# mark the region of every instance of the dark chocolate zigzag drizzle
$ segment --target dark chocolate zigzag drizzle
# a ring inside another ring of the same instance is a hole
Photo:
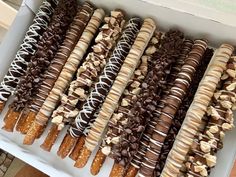
[[[95,121],[90,119],[92,119],[95,112],[100,106],[104,100],[116,76],[120,69],[120,68],[130,49],[140,28],[140,18],[135,17],[135,18],[130,19],[114,51],[103,71],[102,75],[99,77],[99,81],[95,84],[95,87],[90,94],[78,116],[76,117],[75,122],[75,126],[71,126],[69,129],[70,135],[73,137],[79,137],[84,131],[85,135],[86,133],[89,129],[89,127],[86,131],[86,127],[88,127],[90,122],[91,122]]]
[[[38,49],[34,56],[32,57],[31,61],[28,66],[27,70],[26,75],[22,77],[20,82],[17,87],[17,90],[15,99],[11,106],[13,107],[15,111],[19,111],[23,109],[26,104],[30,104],[32,100],[32,96],[37,89],[41,84],[43,79],[43,75],[49,66],[51,61],[54,57],[60,45],[63,41],[65,37],[66,31],[76,13],[77,5],[76,0],[61,0],[56,8],[51,21],[48,28],[43,34],[38,44]]]
[[[26,71],[27,66],[30,61],[32,55],[33,56],[34,55],[37,49],[37,43],[41,36],[48,26],[48,24],[50,21],[51,17],[58,2],[58,0],[45,0],[41,6],[40,7],[34,19],[32,24],[27,31],[19,50],[18,50],[14,59],[11,64],[7,74],[4,77],[3,81],[1,82],[0,89],[0,102],[4,102],[7,101],[8,97],[15,91],[16,87],[20,80],[20,77],[24,75]]]

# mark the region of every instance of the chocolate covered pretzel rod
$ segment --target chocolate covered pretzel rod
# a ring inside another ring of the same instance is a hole
[[[74,146],[79,137],[84,133],[85,134],[87,133],[85,129],[89,124],[94,115],[95,111],[97,111],[105,98],[117,75],[124,60],[129,52],[130,48],[131,47],[140,28],[140,19],[135,17],[130,19],[127,25],[124,30],[120,39],[117,44],[116,48],[114,49],[113,53],[104,69],[102,74],[99,78],[99,81],[95,84],[95,88],[91,92],[75,121],[75,124],[70,127],[68,133],[64,138],[62,142],[58,151],[58,155],[64,158],[70,151]]]
[[[171,89],[166,100],[166,103],[161,111],[157,124],[156,124],[151,137],[147,151],[144,158],[140,169],[139,176],[152,176],[157,162],[160,156],[160,152],[167,134],[169,130],[170,126],[179,107],[182,102],[191,83],[197,67],[199,64],[206,49],[207,45],[206,41],[202,40],[195,40],[193,47],[186,60],[184,65],[182,67],[180,72],[175,80],[174,85]]]
[[[123,64],[110,91],[109,92],[102,106],[98,116],[93,124],[85,141],[85,145],[81,151],[81,153],[78,159],[75,164],[75,166],[80,168],[85,165],[92,152],[98,144],[104,130],[116,107],[120,98],[126,87],[134,71],[137,66],[139,61],[153,34],[156,28],[155,22],[151,18],[145,19],[136,39],[130,50],[130,51]]]
[[[93,122],[92,120],[89,125],[85,130],[85,136],[82,136],[78,141],[74,148],[69,157],[73,159],[73,160],[77,160],[79,155],[79,153],[83,146],[85,141],[85,137],[87,133],[90,129]],[[159,46],[160,40],[162,35],[163,34],[157,31],[156,31],[149,44],[149,46],[147,50],[146,48],[146,52],[150,54],[156,51]],[[97,154],[98,154],[97,159],[94,159],[94,163],[91,165],[95,166],[90,168],[95,168],[93,169],[95,170],[91,169],[91,172],[94,171],[94,173],[98,173],[102,165],[102,164],[106,157],[101,151],[100,149]],[[92,119],[95,120],[100,110],[100,107],[98,108]],[[153,64],[152,65],[152,60],[149,59],[148,61],[149,65],[148,68],[150,68]],[[150,57],[151,56],[147,57],[150,58]],[[142,77],[141,75],[140,77]]]
[[[145,54],[142,56],[140,65],[139,66],[135,71],[123,94],[121,99],[120,100],[119,106],[115,112],[113,114],[110,120],[109,119],[108,127],[105,133],[106,134],[102,141],[102,144],[97,152],[90,169],[91,173],[91,174],[96,175],[100,170],[100,169],[105,161],[106,157],[110,155],[111,149],[113,145],[119,142],[121,132],[123,131],[123,128],[127,121],[127,114],[135,101],[141,90],[141,85],[146,75],[148,70],[148,66],[150,66],[151,58],[152,60],[151,55],[156,52],[155,44],[158,45],[159,41],[160,40],[155,37],[153,37],[145,51]],[[155,40],[156,43],[154,44],[151,42]]]
[[[223,141],[225,134],[225,132],[231,130],[234,126],[233,108],[235,109],[236,96],[235,91],[236,93],[236,57],[232,56],[229,61],[227,65],[227,69],[225,72],[224,77],[221,78],[223,83],[223,87],[215,91],[214,95],[210,104],[207,109],[207,114],[205,115],[206,119],[204,131],[199,133],[195,138],[189,153],[187,160],[185,164],[186,170],[186,176],[190,176],[197,177],[201,176],[206,177],[204,176],[209,176],[211,170],[216,164],[216,154],[223,146]]]
[[[165,104],[165,102],[166,98],[169,93],[170,89],[173,85],[178,73],[180,72],[181,68],[184,63],[186,58],[191,50],[193,45],[193,41],[188,39],[185,39],[182,46],[174,45],[172,46],[179,46],[174,50],[173,51],[171,56],[171,49],[167,50],[166,50],[168,54],[169,58],[173,60],[170,64],[166,63],[166,68],[161,72],[166,73],[165,80],[165,81],[162,85],[161,91],[157,92],[158,95],[159,93],[161,99],[155,101],[157,102],[156,106],[154,105],[152,106],[156,107],[155,112],[157,113],[153,113],[158,115]],[[143,134],[141,139],[140,140],[139,147],[137,152],[134,156],[128,169],[126,176],[131,177],[135,177],[141,164],[143,157],[147,150],[147,146],[149,142],[150,138],[152,134],[152,129],[155,127],[157,120],[154,120],[155,116],[148,118],[150,119],[149,123],[146,127],[146,129]],[[171,40],[171,39],[168,41],[178,44],[180,40]],[[177,35],[174,39],[178,39]],[[162,57],[165,58],[168,62],[168,58]],[[149,108],[151,104],[153,103],[149,103]],[[145,105],[143,105],[144,110],[145,109]],[[139,115],[140,117],[143,115]],[[138,123],[136,127],[139,125]],[[165,56],[165,52],[164,55],[162,56]],[[165,85],[165,87],[162,86]]]
[[[36,118],[28,132],[24,140],[25,145],[26,144],[32,144],[33,142],[40,130],[44,129],[44,128],[47,123],[49,117],[51,116],[52,112],[58,103],[61,94],[64,93],[70,82],[73,78],[74,74],[75,73],[85,54],[100,25],[101,24],[104,17],[105,13],[102,9],[97,9],[94,13],[79,40],[67,61],[64,66],[58,78],[48,96],[40,109],[39,113],[37,114]]]
[[[33,101],[29,106],[25,108],[17,124],[16,129],[22,133],[26,134],[35,117],[37,112],[38,112],[44,101],[47,97],[58,77],[63,67],[75,46],[82,34],[85,28],[93,13],[94,9],[93,5],[88,2],[85,2],[80,8],[73,20],[68,30],[67,31],[65,39],[57,52],[48,69],[44,75],[44,79],[42,83],[39,87],[38,89],[38,93],[34,96]]]
[[[39,8],[38,12],[37,12],[32,24],[29,28],[18,51],[17,52],[15,57],[10,66],[7,73],[4,77],[2,83],[1,81],[0,90],[0,112],[2,111],[5,105],[5,102],[8,100],[9,96],[13,94],[16,88],[16,87],[20,80],[20,77],[24,75],[26,71],[27,66],[30,61],[32,56],[34,55],[37,50],[37,45],[38,41],[48,26],[49,23],[52,15],[58,2],[58,0],[45,0]]]
[[[125,17],[124,13],[119,10],[112,11],[110,16],[105,18],[105,23],[100,29],[99,33],[95,40],[95,44],[92,46],[92,50],[87,56],[83,65],[79,68],[77,72],[77,76],[76,80],[72,81],[70,85],[69,90],[67,95],[64,94],[61,99],[61,103],[58,107],[53,113],[52,118],[52,126],[47,137],[41,147],[46,150],[50,150],[56,140],[56,138],[62,129],[64,128],[65,124],[70,124],[75,118],[78,115],[79,111],[77,108],[78,105],[81,105],[85,102],[91,88],[99,75],[106,64],[110,55],[116,44],[116,40],[120,37],[121,33],[123,27],[125,22],[124,17]]]
[[[180,128],[187,112],[187,111],[191,104],[199,84],[203,76],[208,65],[213,54],[213,50],[208,48],[207,48],[202,60],[199,65],[197,69],[197,71],[193,79],[193,81],[186,96],[177,113],[172,124],[162,148],[160,158],[156,166],[156,168],[155,172],[153,176],[160,176],[161,172],[164,167],[167,156],[173,145],[176,135],[177,135]]]
[[[138,99],[131,110],[128,116],[128,122],[124,129],[122,133],[120,142],[112,148],[112,156],[115,160],[116,166],[120,166],[124,171],[124,167],[128,165],[137,150],[138,144],[132,142],[141,135],[138,134],[143,130],[143,123],[151,114],[151,110],[150,108],[154,107],[148,105],[153,103],[147,100],[155,100],[155,102],[160,99],[160,95],[162,88],[166,88],[167,82],[163,81],[166,77],[166,74],[169,73],[169,69],[172,64],[179,56],[182,47],[183,39],[183,33],[173,30],[169,30],[165,35],[160,42],[160,47],[152,56],[153,66],[150,66],[150,70],[142,86],[142,91],[139,95]],[[168,51],[170,52],[168,55]],[[142,111],[140,110],[142,107]],[[163,71],[166,70],[167,72]]]
[[[76,0],[72,0],[68,1],[64,0],[61,0],[56,8],[51,21],[48,27],[42,36],[38,43],[38,49],[33,57],[32,57],[27,69],[26,74],[22,77],[20,82],[17,86],[16,92],[15,94],[15,98],[13,102],[9,107],[10,107],[5,119],[4,118],[5,124],[3,128],[8,131],[12,131],[18,119],[20,113],[26,105],[32,103],[32,96],[36,93],[38,88],[42,82],[43,78],[43,74],[47,69],[51,61],[54,57],[59,47],[63,41],[65,36],[66,31],[76,13],[77,5]]]
[[[233,47],[227,44],[223,44],[219,49],[217,49],[209,65],[205,75],[203,78],[195,95],[192,103],[190,107],[187,112],[185,119],[179,132],[177,136],[176,135],[176,140],[171,150],[168,155],[165,166],[162,172],[161,176],[176,176],[180,173],[180,169],[182,166],[189,149],[193,141],[194,137],[198,131],[204,115],[218,83],[220,80],[221,76],[226,68],[226,64],[228,61],[233,51]]]

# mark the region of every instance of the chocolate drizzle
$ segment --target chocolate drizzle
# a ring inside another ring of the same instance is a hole
[[[186,96],[177,112],[167,136],[163,146],[161,152],[160,158],[156,166],[156,170],[155,171],[154,176],[160,176],[161,171],[164,167],[168,154],[171,149],[179,130],[185,117],[187,111],[189,107],[193,100],[196,91],[201,80],[210,61],[213,54],[213,50],[208,48],[207,48],[205,54],[204,52],[203,58],[200,63],[195,74],[193,81]]]
[[[76,0],[61,0],[56,8],[51,21],[47,29],[43,34],[42,37],[38,43],[38,49],[34,56],[32,57],[31,61],[28,66],[26,73],[26,75],[22,77],[20,82],[17,87],[16,96],[12,105],[15,111],[19,111],[23,109],[26,104],[30,104],[32,100],[32,95],[36,94],[37,88],[41,85],[43,78],[43,73],[45,72],[58,49],[60,45],[63,41],[67,29],[73,19],[76,12],[77,6]]]
[[[139,61],[145,50],[156,28],[155,22],[151,19],[150,18],[146,18],[143,23],[139,33],[138,34],[131,48],[129,53],[124,61],[124,63],[121,68],[103,104],[100,111],[98,116],[94,122],[85,141],[85,146],[88,150],[93,151],[101,138],[103,132],[108,122],[116,108],[119,100],[127,85],[133,74],[133,73],[138,65]]]
[[[119,142],[121,133],[124,131],[124,127],[127,123],[127,115],[134,102],[136,102],[137,97],[141,90],[141,85],[148,71],[148,67],[150,64],[151,60],[151,56],[156,50],[155,46],[154,48],[154,43],[151,42],[155,40],[151,40],[151,41],[145,51],[145,54],[141,57],[141,61],[139,66],[135,71],[133,76],[126,88],[120,100],[119,106],[115,112],[113,114],[110,120],[109,121],[107,130],[106,135],[103,139],[102,145],[101,146],[101,150],[105,155],[109,155],[111,151],[113,145],[118,143]],[[155,36],[151,39],[157,39],[155,44],[158,45],[156,44],[160,41]]]
[[[95,40],[95,44],[92,46],[92,50],[87,56],[84,63],[80,67],[77,72],[76,80],[72,81],[69,88],[68,94],[64,94],[61,100],[61,104],[53,113],[52,118],[53,116],[52,122],[58,125],[58,129],[62,129],[66,123],[71,123],[78,114],[80,110],[76,108],[77,105],[81,105],[85,102],[90,90],[93,86],[94,83],[99,75],[106,64],[108,60],[110,54],[114,48],[117,40],[120,36],[125,22],[124,19],[124,13],[119,10],[115,10],[111,11],[111,15],[109,17],[105,17],[105,21],[104,25],[100,29],[100,31],[98,35]]]
[[[57,79],[63,67],[75,46],[82,34],[86,25],[90,19],[93,13],[94,9],[93,5],[88,2],[85,2],[80,8],[73,20],[73,21],[70,26],[66,33],[65,39],[57,52],[48,69],[44,75],[44,79],[42,83],[39,87],[38,89],[38,93],[34,97],[32,104],[30,106],[31,111],[38,112],[44,101],[47,97],[49,93]]]
[[[19,50],[18,50],[14,59],[12,62],[7,74],[4,77],[2,83],[1,81],[0,90],[0,102],[4,102],[7,101],[8,97],[15,91],[16,87],[20,80],[20,77],[24,75],[26,71],[27,66],[30,61],[32,56],[34,55],[38,48],[37,45],[38,41],[48,26],[48,24],[50,21],[52,15],[58,2],[58,0],[45,0],[41,6],[40,6],[38,11],[34,19],[32,24],[27,31]]]
[[[173,30],[168,31],[160,42],[160,48],[153,55],[153,65],[149,67],[151,68],[147,75],[144,82],[142,84],[142,91],[140,95],[139,93],[138,99],[131,110],[130,115],[128,115],[128,124],[124,127],[125,131],[121,134],[121,140],[118,144],[114,146],[113,150],[112,155],[116,162],[124,166],[132,160],[138,149],[139,144],[139,140],[144,130],[145,126],[150,119],[152,119],[154,113],[160,99],[162,90],[166,88],[167,83],[165,79],[170,69],[172,64],[179,58],[180,52],[182,48],[183,42],[183,35],[181,32]],[[126,156],[121,154],[122,151],[127,151]],[[135,148],[130,148],[132,143],[132,147],[137,147]]]
[[[225,132],[231,130],[234,126],[233,124],[234,120],[233,115],[234,105],[236,101],[236,83],[235,85],[236,79],[235,67],[236,61],[236,57],[232,56],[227,65],[227,69],[222,77],[223,86],[215,92],[211,103],[207,109],[207,113],[202,124],[204,128],[195,138],[192,146],[190,150],[189,155],[185,163],[186,171],[187,175],[192,175],[193,177],[204,176],[208,176],[210,173],[210,169],[216,165],[216,157],[215,155],[219,149],[223,148],[223,141]]]
[[[169,93],[170,89],[173,85],[176,78],[181,69],[182,65],[183,65],[188,54],[191,50],[192,49],[193,41],[188,39],[185,39],[183,43],[183,48],[182,46],[181,52],[178,56],[178,57],[172,64],[169,68],[168,73],[165,80],[167,84],[165,89],[161,95],[161,100],[158,101],[157,107],[155,111],[158,113],[160,113],[162,108],[163,108],[166,103],[165,101]],[[143,135],[140,141],[139,149],[137,153],[138,154],[135,154],[134,158],[131,163],[131,164],[137,168],[139,168],[141,164],[143,157],[147,150],[149,141],[153,132],[154,131],[152,131],[156,124],[158,120],[157,117],[154,116],[152,120],[151,118],[148,125],[147,125]]]
[[[161,175],[166,176],[177,176],[180,174],[180,170],[191,146],[194,138],[198,131],[204,127],[201,123],[204,116],[206,112],[216,88],[226,67],[226,65],[234,49],[231,45],[227,44],[222,44],[216,51],[212,58],[210,63],[201,82],[198,87],[197,91],[191,104],[186,114],[185,119],[179,131],[172,148],[168,155],[165,166],[163,170]],[[187,68],[190,72],[191,67]],[[187,69],[185,66],[185,70]]]
[[[160,114],[158,115],[159,119],[153,130],[152,136],[151,136],[147,151],[146,150],[145,156],[142,163],[139,174],[141,176],[152,176],[157,162],[160,156],[160,152],[168,132],[171,124],[178,109],[187,92],[191,82],[192,82],[193,76],[196,71],[196,69],[199,64],[206,49],[207,43],[203,40],[195,40],[193,47],[191,51],[185,61],[185,64],[183,65],[174,82],[174,84],[170,91],[166,100],[166,103],[162,109]]]
[[[114,49],[113,53],[105,67],[102,74],[99,78],[99,80],[95,85],[95,87],[91,92],[85,103],[83,105],[82,109],[77,117],[76,116],[75,122],[75,126],[71,126],[69,130],[71,136],[74,137],[79,137],[84,131],[89,125],[90,121],[92,122],[91,118],[100,106],[104,100],[115,78],[118,73],[123,62],[126,56],[127,56],[131,46],[132,45],[140,27],[140,19],[138,18],[133,18],[131,19],[130,19],[120,39],[117,44],[116,48]]]
[[[68,87],[73,77],[85,54],[99,27],[102,22],[105,15],[105,14],[104,10],[100,9],[96,9],[93,14],[81,37],[77,43],[74,49],[71,53],[57,79],[53,87],[48,96],[44,102],[38,113],[36,117],[36,120],[37,124],[46,125],[48,120],[50,117],[52,113],[58,104],[60,99],[60,95],[64,93]]]

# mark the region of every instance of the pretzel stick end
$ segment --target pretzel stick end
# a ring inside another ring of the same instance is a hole
[[[117,163],[114,162],[112,169],[110,173],[109,177],[123,177],[123,176],[125,172],[125,168],[121,165]]]
[[[23,139],[23,144],[28,145],[34,144],[33,143],[38,136],[38,134],[44,126],[41,125],[35,122],[34,122],[32,126],[31,126],[29,130],[25,136],[24,141]]]
[[[22,126],[20,130],[20,131],[22,134],[26,134],[30,128],[30,127],[33,123],[35,119],[36,115],[36,113],[31,111],[27,114],[27,116],[25,120],[23,125],[22,123]]]
[[[86,165],[89,158],[92,152],[88,149],[85,147],[83,147],[79,156],[74,166],[78,168],[82,168]]]
[[[2,112],[5,106],[5,102],[1,101],[0,104],[0,114]]]
[[[93,161],[91,166],[90,171],[92,175],[96,175],[98,174],[106,159],[106,155],[104,153],[103,154],[101,149],[100,148],[97,152],[95,157]]]
[[[52,147],[54,144],[57,138],[59,133],[60,133],[60,130],[58,130],[58,126],[56,124],[52,124],[51,128],[50,129],[48,134],[43,143],[40,147],[46,151],[50,152]]]
[[[85,138],[85,136],[81,136],[77,142],[77,143],[74,148],[70,155],[69,156],[72,160],[76,161],[78,158],[82,148],[83,148],[85,141],[86,136]]]
[[[63,140],[57,152],[57,155],[61,157],[62,159],[66,157],[70,152],[71,150],[74,146],[77,141],[77,138],[72,138],[74,137],[70,136],[70,134],[66,134],[66,135]]]
[[[137,175],[138,171],[139,170],[132,165],[130,165],[128,169],[125,177],[135,177]]]
[[[16,111],[15,111],[11,108],[10,108],[7,113],[4,119],[5,125],[1,128],[9,132],[13,132],[15,126],[20,115],[20,112]]]
[[[25,123],[25,121],[28,115],[28,112],[24,110],[23,110],[21,115],[20,116],[16,126],[16,131],[21,132],[22,129]]]

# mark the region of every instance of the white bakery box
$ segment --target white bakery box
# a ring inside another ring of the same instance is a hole
[[[151,0],[92,0],[93,3],[99,7],[103,7],[108,10],[119,8],[124,9],[130,15],[137,15],[143,17],[152,17],[157,21],[158,28],[165,31],[171,27],[176,27],[184,31],[186,35],[192,36],[196,38],[201,38],[206,37],[213,47],[219,47],[220,44],[224,42],[228,42],[234,45],[236,42],[236,3],[231,0],[225,0],[224,2],[217,0]],[[55,154],[63,137],[62,135],[54,146],[51,152],[46,152],[39,147],[44,139],[45,135],[30,146],[22,145],[23,137],[20,133],[10,133],[0,130],[0,148],[5,150],[22,160],[49,175],[53,177],[90,177],[90,168],[92,157],[84,169],[78,169],[73,167],[74,163],[70,158],[61,159]],[[24,0],[15,20],[0,46],[0,79],[1,81],[8,68],[21,42],[28,27],[31,23],[35,13],[43,0]],[[234,162],[236,150],[236,128],[232,131],[227,133],[224,143],[224,148],[218,154],[217,164],[211,173],[211,177],[228,177]],[[107,160],[101,171],[97,176],[100,177],[108,177],[113,163],[111,159]],[[3,124],[2,119],[6,112],[6,108],[0,116],[0,128]]]

